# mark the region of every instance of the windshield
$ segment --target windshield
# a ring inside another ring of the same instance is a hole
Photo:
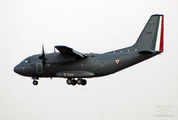
[[[31,63],[31,59],[26,59],[21,62],[23,63]]]

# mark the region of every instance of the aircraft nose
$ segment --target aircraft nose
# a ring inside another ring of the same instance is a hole
[[[18,65],[14,67],[14,72],[19,74],[21,71],[21,67]]]

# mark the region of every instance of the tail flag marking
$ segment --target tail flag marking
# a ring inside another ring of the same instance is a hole
[[[164,16],[162,16],[161,30],[160,44],[160,50],[158,51],[163,51],[164,50],[163,46],[164,48],[163,44],[164,46]]]
[[[164,43],[164,16],[160,16],[159,26],[157,36],[156,45],[156,49],[155,50],[159,51],[163,51],[164,49],[164,45],[163,47]]]

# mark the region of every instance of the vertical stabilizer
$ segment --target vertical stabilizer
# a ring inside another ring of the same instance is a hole
[[[164,15],[156,14],[157,15],[152,15],[145,26],[136,42],[133,46],[117,50],[112,51],[110,52],[106,52],[109,53],[120,53],[124,52],[141,51],[162,51],[164,50],[163,46],[164,40]]]
[[[139,37],[137,41],[131,48],[132,48],[136,49],[135,48],[139,51],[140,50],[148,50],[159,51],[163,51],[163,47],[164,27],[164,16],[162,15],[152,15],[148,21],[142,32]]]

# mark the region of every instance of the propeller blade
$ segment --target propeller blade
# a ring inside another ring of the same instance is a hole
[[[45,57],[44,46],[43,44],[42,46],[42,55],[44,59]]]
[[[39,56],[39,60],[40,58],[42,60],[42,64],[45,71],[45,67],[46,61],[48,59],[45,58],[44,45],[42,45],[42,54],[43,55]]]

